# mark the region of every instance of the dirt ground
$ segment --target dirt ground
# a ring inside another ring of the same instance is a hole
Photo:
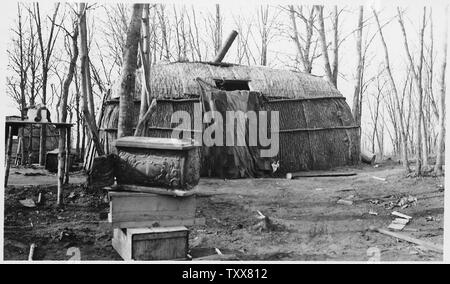
[[[341,169],[341,171],[354,171],[358,175],[342,177],[320,177],[288,179],[256,179],[234,180],[202,179],[199,186],[199,195],[197,201],[197,217],[205,217],[206,225],[190,227],[190,254],[193,258],[214,254],[218,248],[223,254],[230,254],[234,260],[332,261],[367,261],[371,260],[392,261],[442,261],[442,254],[369,230],[370,226],[386,228],[394,218],[390,213],[395,210],[413,217],[402,233],[437,244],[443,244],[444,177],[406,178],[398,164],[387,162],[375,167],[369,166]],[[111,245],[112,229],[106,219],[109,208],[106,191],[102,189],[89,189],[79,183],[69,185],[65,191],[66,206],[62,209],[55,207],[56,185],[36,185],[33,181],[34,175],[22,176],[20,185],[10,185],[5,189],[4,260],[24,260],[28,258],[30,243],[37,244],[34,260],[69,260],[74,247],[79,249],[81,260],[121,260]],[[46,203],[33,208],[24,207],[19,201],[28,198],[37,200],[40,191]],[[272,225],[267,228],[261,228],[258,212],[270,218]],[[402,198],[409,197],[418,202],[407,203],[407,208],[395,207]],[[337,204],[339,199],[351,200],[353,205]],[[55,176],[48,176],[49,183],[56,181]],[[83,181],[80,177],[72,182]]]

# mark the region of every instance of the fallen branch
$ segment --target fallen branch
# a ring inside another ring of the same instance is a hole
[[[413,237],[404,234],[392,232],[386,230],[373,227],[369,227],[371,231],[375,231],[380,233],[386,235],[399,239],[412,243],[413,243],[426,248],[426,249],[434,251],[439,253],[443,253],[443,246],[429,242],[417,239]]]

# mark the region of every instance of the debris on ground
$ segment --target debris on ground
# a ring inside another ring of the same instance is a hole
[[[388,227],[388,229],[401,231],[409,222],[409,220],[408,219],[400,218],[395,218]]]
[[[398,217],[410,220],[411,218],[412,220],[412,217],[396,211],[393,211],[391,214]]]
[[[349,205],[347,206],[353,205],[353,201],[351,200],[343,199],[339,199],[337,202],[337,204],[344,205]]]
[[[59,234],[58,236],[58,240],[61,242],[69,242],[73,241],[76,237],[76,236],[72,229],[68,228],[64,228]]]
[[[77,195],[76,194],[74,191],[72,191],[67,198],[70,199],[75,199]]]
[[[406,197],[402,197],[398,202],[396,206],[401,208],[404,209],[410,206],[416,206],[417,204],[417,198],[413,196],[410,195]]]
[[[440,221],[440,219],[436,219],[436,218],[432,216],[428,216],[424,219],[428,222],[435,221]]]
[[[386,178],[382,178],[375,176],[371,176],[372,178],[378,180],[382,181],[386,181],[387,179]]]
[[[39,172],[27,172],[29,173],[25,173],[22,175],[27,176],[45,176],[46,174]]]
[[[33,243],[30,245],[30,249],[28,259],[30,261],[32,261],[34,256],[34,252],[36,247],[35,243]]]
[[[351,199],[354,199],[355,195],[350,195],[344,198],[340,198],[337,202],[337,204],[346,205],[351,206],[349,205],[353,205],[353,200]]]
[[[397,230],[401,231],[410,221],[413,218],[409,216],[396,211],[394,211],[390,214],[400,218],[395,218],[388,227],[389,229],[393,230]]]
[[[21,200],[18,201],[23,205],[23,206],[28,208],[32,208],[36,207],[36,205],[34,201],[35,200],[33,200],[29,198]]]
[[[45,194],[43,192],[39,192],[38,196],[37,205],[44,205],[45,203]]]
[[[257,219],[261,220],[260,222],[253,226],[253,229],[261,232],[265,231],[266,232],[273,231],[277,229],[277,227],[272,221],[269,217],[263,214],[258,210],[257,211],[258,215]]]

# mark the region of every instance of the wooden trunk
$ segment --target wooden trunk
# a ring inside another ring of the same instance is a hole
[[[177,226],[190,226],[195,224],[196,199],[195,195],[183,196],[175,196],[137,192],[123,192],[109,191],[110,203],[110,209],[109,220],[114,228],[139,228],[146,227]]]
[[[188,248],[188,236],[189,232],[186,227],[179,227],[149,228],[127,229],[114,228],[114,236],[112,240],[112,244],[115,249],[124,260],[139,260],[143,261],[156,260],[182,260],[187,258]]]
[[[195,146],[191,141],[184,141],[176,139],[144,137],[130,137],[118,138],[115,143],[120,161],[120,168],[116,174],[118,184],[132,184],[137,185],[163,187],[167,188],[189,190],[193,188],[198,184],[200,177],[200,160],[199,147]]]

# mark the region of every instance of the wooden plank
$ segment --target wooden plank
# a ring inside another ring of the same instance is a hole
[[[396,211],[393,211],[391,214],[395,216],[410,220],[411,218],[412,220],[412,217],[401,213]]]
[[[128,137],[122,137],[118,139],[113,142],[115,147],[130,148],[158,149],[163,150],[188,150],[193,148],[196,146],[190,141],[185,141],[178,139],[166,138],[144,137],[126,136]]]
[[[39,122],[20,120],[11,120],[5,122],[7,126],[22,127],[22,126],[33,125],[45,125],[54,126],[57,128],[63,127],[66,128],[71,127],[74,125],[70,123],[61,123],[43,122]]]
[[[399,239],[425,247],[425,248],[439,253],[443,253],[443,246],[429,242],[418,239],[404,234],[393,232],[391,232],[387,230],[376,228],[370,228],[371,230],[376,231],[382,234],[386,235]]]
[[[131,242],[131,238],[127,238],[127,236],[122,229],[118,228],[113,229],[113,234],[112,245],[113,247],[123,259],[128,261],[133,259],[132,258],[132,253],[131,249],[132,245]]]
[[[114,222],[110,221],[112,228],[132,228],[151,227],[156,224],[161,227],[184,226],[205,226],[205,218],[196,218],[194,219],[180,219],[164,220],[152,221],[154,220],[146,221],[140,221],[118,222],[119,221]]]
[[[140,226],[144,223],[148,226],[158,226],[176,225],[195,224],[195,216],[196,200],[195,196],[177,197],[165,195],[131,192],[109,192],[110,202],[110,221],[113,225],[113,227]]]
[[[198,191],[196,189],[192,189],[187,191],[174,189],[176,190],[167,189],[163,188],[151,187],[132,185],[123,184],[114,186],[108,187],[105,188],[116,192],[122,192],[120,191],[131,192],[150,193],[154,194],[167,195],[177,197],[182,197],[195,195]]]
[[[330,177],[349,176],[353,176],[357,174],[354,172],[298,172],[296,173],[292,173],[292,177],[293,179],[301,177]]]

